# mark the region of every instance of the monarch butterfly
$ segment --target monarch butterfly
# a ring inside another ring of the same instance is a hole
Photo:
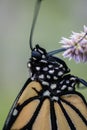
[[[42,0],[37,0],[37,4],[33,21],[30,37],[31,58],[30,59],[28,63],[28,66],[31,71],[31,75],[29,79],[28,79],[18,95],[9,113],[4,126],[2,130],[87,130],[87,104],[84,98],[80,93],[75,90],[75,86],[80,83],[81,83],[86,86],[87,86],[87,82],[80,78],[76,76],[69,74],[70,70],[67,66],[65,62],[57,57],[56,57],[52,55],[56,53],[60,50],[51,51],[53,52],[48,52],[43,48],[38,45],[36,45],[33,49],[32,44],[32,36],[35,24],[41,1]]]

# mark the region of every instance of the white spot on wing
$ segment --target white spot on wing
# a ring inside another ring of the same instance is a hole
[[[75,84],[76,83],[72,83],[71,86],[73,87]]]
[[[58,90],[57,89],[57,93],[60,93],[62,91]]]
[[[72,87],[68,87],[68,90],[71,91],[74,89]]]
[[[18,112],[18,110],[16,109],[14,109],[13,114],[13,116],[16,116]]]
[[[37,60],[35,59],[37,58],[33,57],[32,56],[33,60]]]
[[[50,96],[50,93],[47,89],[43,94],[43,96]]]
[[[48,69],[48,67],[45,67],[44,66],[43,71],[47,71]]]
[[[45,85],[49,86],[49,83],[45,81],[43,81],[42,84]]]
[[[30,69],[31,65],[29,62],[27,65]]]
[[[60,69],[58,68],[60,67],[55,67],[56,70]]]
[[[39,71],[40,69],[40,67],[36,67],[36,70]]]
[[[54,89],[58,86],[55,84],[51,84],[50,88],[51,86],[51,89]]]
[[[59,83],[62,84],[63,84],[64,80],[63,80]]]
[[[31,80],[34,80],[35,78],[35,74],[32,78],[31,76]]]
[[[76,78],[75,77],[71,77],[70,80],[75,80]]]
[[[62,68],[63,66],[64,65],[60,64],[59,68]]]
[[[65,85],[64,84],[61,88],[61,90],[63,90],[68,86]]]
[[[39,62],[46,63],[48,62],[46,60],[42,60]]]
[[[50,79],[51,78],[50,75],[47,75],[47,78]]]
[[[57,101],[58,101],[58,97],[54,96],[50,99]]]
[[[58,76],[62,76],[63,74],[62,70],[61,72],[60,70],[58,73]]]
[[[54,75],[53,79],[56,80],[59,78],[55,76]]]
[[[49,70],[49,73],[52,74],[54,73],[54,70]]]
[[[52,68],[54,66],[52,65],[48,65],[49,68]]]
[[[42,74],[38,76],[40,77],[38,78],[44,79],[44,75]]]
[[[70,81],[68,80],[66,80],[66,82],[68,85]]]
[[[42,55],[43,60],[45,57],[45,55]]]

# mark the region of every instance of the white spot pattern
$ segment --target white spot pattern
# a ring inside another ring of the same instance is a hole
[[[58,101],[58,96],[55,95],[59,95],[58,94],[60,95],[61,92],[71,91],[74,90],[74,87],[76,83],[76,78],[73,76],[69,74],[65,74],[69,72],[69,68],[66,66],[65,62],[64,62],[60,59],[58,59],[55,57],[47,55],[48,53],[44,50],[46,49],[41,48],[38,46],[36,46],[33,50],[33,52],[34,56],[33,54],[32,56],[29,63],[28,62],[28,66],[31,70],[32,74],[31,76],[31,80],[35,80],[39,82],[40,82],[43,87],[44,88],[46,89],[47,87],[47,90],[44,90],[43,95],[45,96],[49,96],[51,100],[55,100]],[[34,51],[35,51],[37,52],[34,53]],[[16,113],[15,111],[14,114]]]

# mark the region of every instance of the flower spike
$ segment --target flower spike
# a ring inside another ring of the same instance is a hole
[[[87,62],[87,28],[84,24],[84,32],[76,33],[77,32],[72,32],[72,34],[69,39],[63,37],[61,41],[59,42],[63,44],[62,47],[66,49],[63,54],[63,55],[65,58],[69,58],[69,60],[74,59],[77,63],[82,62]]]

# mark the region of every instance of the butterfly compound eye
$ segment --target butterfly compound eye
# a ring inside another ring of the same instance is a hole
[[[41,59],[42,55],[37,51],[33,50],[32,53],[32,58],[35,58],[37,60]]]

